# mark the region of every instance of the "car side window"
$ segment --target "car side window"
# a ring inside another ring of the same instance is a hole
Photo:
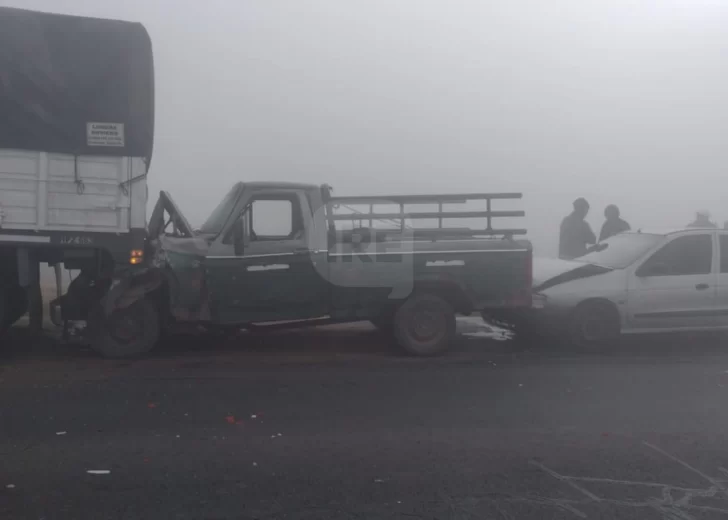
[[[720,248],[720,273],[728,273],[728,235],[721,234],[719,238]]]
[[[678,276],[710,274],[712,265],[712,236],[707,234],[685,236],[674,239],[655,253],[639,268],[638,276]]]

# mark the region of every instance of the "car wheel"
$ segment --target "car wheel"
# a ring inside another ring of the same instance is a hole
[[[145,353],[152,349],[158,341],[160,337],[161,330],[157,306],[151,301],[147,299],[142,299],[125,308],[116,310],[109,316],[102,319],[100,310],[95,313],[96,317],[92,324],[93,333],[91,347],[105,357],[114,358],[120,358],[137,356]]]
[[[618,312],[611,304],[599,302],[590,302],[579,305],[575,310],[569,323],[569,328],[568,332],[570,343],[577,348],[588,351],[597,351],[613,344],[617,341],[620,335],[620,320]]]
[[[393,323],[394,333],[398,343],[408,354],[423,357],[441,354],[449,348],[455,336],[456,328],[455,312],[451,304],[442,298],[433,294],[415,294],[402,304],[395,314]]]

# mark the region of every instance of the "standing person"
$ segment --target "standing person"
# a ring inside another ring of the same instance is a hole
[[[710,220],[710,212],[706,210],[701,210],[696,213],[696,217],[694,221],[687,225],[687,227],[692,228],[717,228],[716,224]]]
[[[590,226],[585,220],[590,207],[587,201],[583,198],[578,198],[573,203],[573,212],[562,220],[560,228],[559,251],[559,258],[564,259],[573,259],[586,254],[588,245],[596,243],[596,238]]]
[[[606,207],[604,212],[605,220],[599,236],[599,242],[611,237],[622,232],[630,230],[630,225],[620,217],[620,210],[616,205],[611,204]]]

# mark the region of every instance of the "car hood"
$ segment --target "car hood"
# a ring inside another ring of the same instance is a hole
[[[590,277],[606,273],[612,271],[613,269],[599,265],[577,261],[552,258],[534,258],[533,269],[533,288],[537,291],[546,289],[550,287],[578,279]]]

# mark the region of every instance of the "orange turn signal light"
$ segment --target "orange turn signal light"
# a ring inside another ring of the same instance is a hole
[[[139,264],[143,261],[143,257],[144,253],[143,250],[131,250],[130,253],[130,263],[134,265]]]

